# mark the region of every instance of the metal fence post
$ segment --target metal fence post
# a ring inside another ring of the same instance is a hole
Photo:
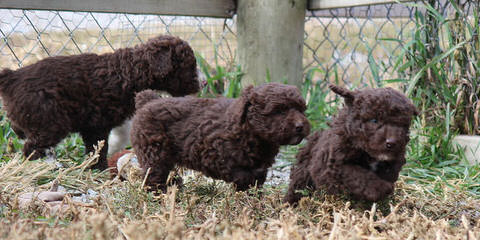
[[[304,30],[304,24],[307,0],[239,0],[237,11],[237,25],[238,59],[244,73],[243,85],[252,84],[258,84],[266,81],[267,75],[272,81],[281,82],[287,82],[299,86],[302,84],[303,72],[302,65]]]

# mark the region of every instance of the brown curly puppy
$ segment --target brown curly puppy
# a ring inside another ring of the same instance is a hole
[[[260,186],[264,183],[268,168],[272,165],[281,145],[297,144],[309,133],[310,125],[304,114],[306,108],[304,100],[296,87],[275,83],[270,83],[254,88],[250,86],[243,90],[241,98],[235,99],[222,98],[208,99],[200,99],[191,97],[158,99],[154,92],[146,90],[138,94],[136,98],[137,111],[133,119],[131,135],[132,144],[141,166],[145,172],[150,168],[147,183],[155,188],[162,190],[166,190],[166,182],[169,172],[175,165],[185,167],[199,171],[210,177],[235,183],[238,190],[244,190],[256,184]]]
[[[174,96],[181,96],[199,91],[197,76],[196,61],[192,50],[186,42],[176,37],[168,36],[159,36],[133,48],[120,49],[114,52],[100,55],[94,54],[83,54],[71,56],[50,57],[33,64],[14,71],[7,69],[0,72],[0,93],[13,129],[19,137],[27,139],[23,149],[24,155],[28,156],[35,150],[32,160],[45,155],[45,150],[55,145],[72,132],[79,132],[84,140],[87,151],[93,151],[93,147],[98,141],[107,139],[111,129],[120,124],[133,114],[135,93],[148,88],[166,91]],[[105,142],[99,161],[94,167],[101,169],[107,168],[106,155],[108,147]]]
[[[409,128],[413,115],[417,115],[417,110],[410,100],[401,93],[390,88],[368,89],[357,91],[351,91],[331,84],[330,89],[345,99],[345,106],[332,121],[330,129],[324,131],[316,132],[307,138],[308,142],[306,146],[301,149],[297,156],[297,162],[291,171],[289,188],[285,200],[290,203],[296,203],[303,195],[296,190],[322,188],[331,193],[349,193],[358,199],[377,201],[392,193],[401,168],[405,163],[405,156],[406,146],[409,140]]]

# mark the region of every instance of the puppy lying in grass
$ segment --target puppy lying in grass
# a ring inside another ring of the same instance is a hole
[[[289,188],[284,200],[292,204],[296,203],[303,195],[297,190],[308,189],[324,189],[331,193],[347,193],[358,199],[377,201],[392,193],[394,189],[394,183],[398,178],[400,170],[405,163],[405,156],[406,146],[409,140],[409,128],[413,117],[418,114],[416,109],[412,102],[401,93],[390,88],[368,89],[357,91],[351,91],[331,84],[330,89],[345,99],[345,106],[332,121],[330,129],[313,133],[308,139],[307,145],[301,149],[297,156],[297,162],[291,171]]]

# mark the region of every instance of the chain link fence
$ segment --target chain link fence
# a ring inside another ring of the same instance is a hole
[[[479,1],[457,0],[443,0],[435,1],[429,0],[427,1],[417,1],[400,4],[396,3],[388,4],[317,11],[311,11],[307,13],[305,25],[304,60],[304,71],[314,68],[321,69],[316,74],[317,79],[327,79],[332,82],[337,81],[355,85],[366,84],[373,86],[379,86],[381,80],[394,80],[406,76],[399,76],[397,69],[403,47],[413,40],[415,32],[418,28],[425,28],[424,31],[434,31],[441,36],[446,36],[445,29],[442,25],[437,29],[428,29],[432,26],[415,26],[420,21],[415,17],[427,16],[432,13],[427,11],[424,4],[428,4],[440,14],[447,21],[453,21],[456,17],[457,10],[465,13],[461,20],[471,22],[474,9],[478,9]],[[439,39],[440,43],[448,41],[448,39]],[[465,31],[465,29],[457,29],[457,31]]]
[[[171,34],[179,36],[188,41],[196,52],[212,65],[234,65],[236,49],[235,19],[169,16],[56,11],[41,11],[0,9],[0,67],[16,68],[30,64],[48,56],[77,54],[88,52],[102,53],[125,47],[130,47],[158,34]],[[416,7],[408,4],[387,4],[381,5],[317,11],[308,11],[305,21],[304,71],[314,68],[320,69],[315,76],[318,79],[336,80],[354,84],[370,84],[375,79],[394,79],[398,77],[394,71],[396,57],[401,50],[400,42],[407,42],[412,36]],[[449,1],[445,0],[437,3],[443,14],[448,15]],[[396,39],[400,41],[385,41],[385,39]]]
[[[382,5],[315,11],[308,12],[305,23],[304,66],[305,71],[311,68],[320,68],[319,77],[327,78],[331,81],[337,81],[353,84],[370,83],[376,74],[381,79],[397,78],[392,72],[396,55],[401,50],[401,46],[397,43],[390,41],[385,41],[381,39],[397,39],[403,42],[408,41],[411,29],[415,26],[413,19],[415,7],[399,4]]]
[[[150,38],[159,34],[169,34],[178,36],[188,41],[196,52],[210,62],[215,62],[215,55],[220,64],[229,64],[233,62],[236,45],[233,19],[151,15],[145,15],[80,12],[14,10],[0,9],[0,59],[1,67],[18,68],[35,62],[49,56],[78,54],[89,52],[101,53],[114,51],[119,48],[130,47],[143,42]]]

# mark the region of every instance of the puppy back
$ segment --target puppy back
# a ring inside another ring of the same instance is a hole
[[[135,109],[139,109],[143,107],[144,105],[153,100],[156,99],[160,98],[160,96],[154,91],[149,89],[140,92],[136,94],[135,101]]]

